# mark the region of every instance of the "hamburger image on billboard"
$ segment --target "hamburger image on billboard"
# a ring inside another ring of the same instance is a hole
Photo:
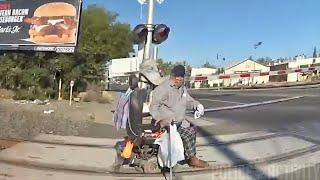
[[[30,41],[36,43],[75,43],[76,39],[76,35],[77,23],[76,19],[77,15],[77,11],[75,7],[69,3],[59,2],[50,3],[44,4],[37,8],[34,12],[34,17],[30,18],[25,18],[23,22],[30,24],[30,31],[29,29]]]

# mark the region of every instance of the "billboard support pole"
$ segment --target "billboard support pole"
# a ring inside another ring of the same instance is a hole
[[[62,84],[62,79],[60,76],[59,83],[59,89],[58,100],[62,100],[61,94]]]

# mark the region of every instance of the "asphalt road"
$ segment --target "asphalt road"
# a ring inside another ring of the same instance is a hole
[[[213,123],[213,125],[203,126],[198,129],[198,136],[218,135],[227,134],[242,133],[254,131],[281,132],[287,132],[309,137],[313,139],[320,140],[320,88],[305,88],[299,88],[258,90],[240,91],[217,91],[203,90],[193,91],[192,95],[208,108],[211,108],[225,106],[231,106],[277,99],[286,97],[305,96],[302,98],[279,103],[257,106],[241,109],[228,110],[206,113],[204,119],[208,122]],[[286,174],[280,175],[279,179],[293,180],[294,179],[319,179],[318,173],[319,164],[308,169],[302,169]]]
[[[284,89],[252,90],[238,91],[224,91],[202,90],[193,90],[189,93],[195,98],[204,104],[205,108],[212,108],[229,106],[233,106],[241,104],[253,103],[283,98],[287,97],[304,96],[303,98],[280,103],[252,107],[248,108],[231,110],[227,110],[216,112],[210,112],[205,114],[201,127],[206,133],[199,133],[198,136],[213,135],[218,135],[239,133],[257,131],[268,131],[272,132],[279,131],[298,131],[304,134],[320,137],[320,88],[310,88],[296,87],[298,88]],[[117,131],[113,126],[104,124],[92,123],[89,129],[89,136],[100,138],[123,138],[126,134],[125,130]]]
[[[192,91],[192,96],[196,98],[208,108],[231,106],[277,99],[287,97],[304,96],[303,98],[284,102],[247,108],[206,113],[205,118],[206,120],[214,123],[215,124],[204,128],[211,134],[229,134],[261,130],[262,131],[297,131],[307,133],[314,133],[320,137],[320,88],[312,88],[308,89],[302,88],[296,88],[292,89],[283,89],[243,91],[214,91],[204,90]]]

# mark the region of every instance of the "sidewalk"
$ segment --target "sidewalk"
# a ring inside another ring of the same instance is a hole
[[[4,164],[8,163],[10,164],[29,165],[36,167],[46,168],[59,170],[85,171],[91,173],[108,173],[102,174],[105,178],[112,169],[111,168],[115,155],[114,149],[110,148],[113,144],[115,140],[107,139],[99,139],[76,137],[68,137],[48,135],[42,135],[35,138],[35,140],[48,143],[23,142],[0,152],[0,161]],[[230,168],[236,165],[261,162],[282,158],[290,157],[298,153],[303,154],[311,149],[317,152],[320,150],[318,145],[303,139],[292,136],[287,136],[264,132],[252,132],[248,133],[206,137],[198,138],[197,143],[198,156],[210,162],[211,168],[220,173],[222,168]],[[189,171],[195,171],[198,169],[191,169],[186,166],[179,166],[176,171],[180,172]],[[224,143],[228,145],[218,145],[217,142]],[[97,147],[85,147],[80,145],[88,145]],[[212,176],[211,171],[207,176]],[[95,174],[95,178],[101,178]],[[63,145],[65,144],[74,144],[72,145]],[[124,170],[129,168],[125,166]],[[185,179],[192,178],[188,176]],[[51,144],[53,143],[61,143],[59,144]],[[21,170],[19,174],[25,170]]]
[[[220,180],[235,179],[255,179],[267,176],[270,177],[285,177],[299,170],[310,170],[320,163],[320,150],[318,145],[303,139],[296,137],[264,132],[250,132],[248,133],[197,138],[198,152],[198,156],[209,161],[211,167],[215,171],[208,171],[197,173],[197,169],[191,169],[185,166],[180,166],[178,170],[180,172],[192,170],[196,172],[185,174],[176,174],[176,178],[186,180],[190,180],[203,179],[207,180],[216,179]],[[36,143],[24,142],[0,152],[0,179],[9,180],[18,180],[23,179],[28,180],[47,179],[45,180],[68,179],[85,179],[100,180],[104,179],[117,180],[121,179],[134,180],[161,180],[165,179],[161,175],[156,177],[141,174],[137,177],[128,174],[121,176],[108,173],[112,164],[115,153],[111,147],[116,140],[112,139],[99,139],[69,136],[69,137],[50,135],[43,134],[37,137],[33,140],[44,143]],[[248,166],[229,169],[223,169],[250,162],[261,162],[271,160],[273,158],[279,158],[283,160],[271,163],[252,166]],[[310,175],[316,179],[318,170]],[[216,145],[217,142],[230,144],[228,145]],[[27,167],[24,165],[33,165],[33,167]],[[304,151],[302,150],[314,149],[311,151]],[[87,145],[92,147],[83,147],[83,145]],[[67,169],[76,171],[64,171]],[[16,164],[23,164],[23,167]]]

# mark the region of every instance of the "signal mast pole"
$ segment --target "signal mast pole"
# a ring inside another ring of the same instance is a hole
[[[152,35],[154,28],[153,22],[154,8],[154,0],[147,0],[148,6],[147,24],[146,25],[148,29],[147,39],[145,45],[144,51],[144,55],[143,59],[144,61],[147,60],[151,59],[151,57]]]

